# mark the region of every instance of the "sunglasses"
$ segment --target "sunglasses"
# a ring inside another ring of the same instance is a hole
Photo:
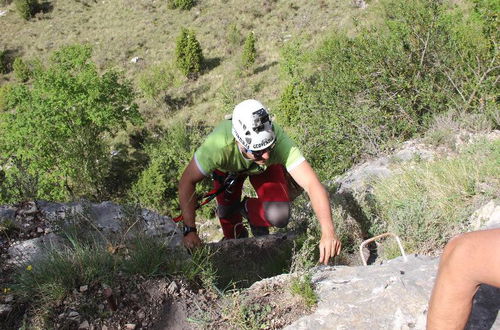
[[[258,158],[263,157],[261,156],[267,152],[271,152],[273,149],[275,145],[275,143],[272,144],[272,145],[262,150],[256,151],[254,151],[247,149],[246,150],[247,153],[250,153],[255,156],[254,157]]]

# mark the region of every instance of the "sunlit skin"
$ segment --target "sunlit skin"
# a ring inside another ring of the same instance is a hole
[[[260,165],[266,165],[266,164],[270,157],[272,150],[268,150],[261,155],[258,156],[258,157],[254,154],[250,152],[246,152],[244,148],[238,143],[240,149],[244,157],[251,160],[257,164]]]

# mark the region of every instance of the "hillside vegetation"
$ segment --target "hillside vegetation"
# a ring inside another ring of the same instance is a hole
[[[493,0],[371,0],[365,8],[354,6],[352,1],[204,0],[194,1],[56,0],[43,2],[2,0],[0,44],[0,205],[38,199],[64,202],[82,198],[94,201],[108,200],[145,207],[174,217],[179,212],[176,190],[179,175],[206,134],[243,98],[259,98],[301,147],[323,181],[334,178],[365,158],[390,152],[402,141],[422,136],[432,145],[450,147],[450,141],[457,132],[487,132],[500,127],[498,100],[499,60],[498,54],[500,2]],[[499,141],[481,141],[449,157],[439,157],[430,163],[417,160],[410,166],[401,166],[393,177],[373,184],[374,202],[366,212],[370,215],[369,236],[389,230],[401,235],[409,252],[428,252],[440,248],[450,236],[467,228],[467,220],[479,201],[499,198]],[[54,254],[40,265],[24,265],[10,279],[32,315],[44,309],[39,319],[25,321],[44,327],[54,318],[53,309],[76,287],[90,282],[100,284],[114,280],[117,273],[147,278],[192,275],[206,288],[213,285],[215,274],[206,251],[200,253],[202,268],[182,269],[165,267],[166,251],[159,242],[123,242],[128,258],[113,254],[93,240],[83,243],[66,233],[74,248]],[[295,205],[296,227],[305,224],[306,234],[298,240],[292,268],[293,272],[313,267],[317,232],[307,199],[300,198]],[[336,226],[346,251],[353,252],[355,239],[340,209],[334,209]],[[314,306],[315,298],[308,276],[296,281],[293,288]],[[15,225],[1,222],[0,233],[8,241]],[[201,218],[214,218],[208,206],[201,213]],[[139,264],[154,254],[151,265]],[[67,279],[46,270],[55,268]],[[215,295],[224,293],[212,287]],[[81,268],[92,272],[79,274]]]
[[[443,116],[448,116],[462,128],[474,131],[498,128],[498,2],[490,0],[441,2],[429,1],[371,1],[366,9],[357,8],[350,2],[288,2],[265,0],[258,6],[238,1],[198,1],[192,9],[190,3],[143,1],[82,1],[48,1],[37,6],[33,17],[26,19],[14,11],[19,2],[11,3],[2,23],[2,76],[0,94],[0,156],[1,164],[0,203],[12,203],[32,198],[65,201],[81,197],[93,200],[111,199],[127,203],[136,203],[169,214],[177,213],[176,183],[181,171],[204,136],[241,99],[253,97],[267,103],[278,120],[296,140],[323,180],[342,173],[360,159],[389,150],[399,142],[422,134]]]
[[[350,2],[286,2],[267,0],[258,5],[236,1],[199,1],[191,10],[171,9],[180,6],[167,2],[141,1],[130,3],[122,1],[54,1],[43,4],[32,19],[24,20],[14,12],[14,4],[10,5],[8,14],[2,18],[3,75],[0,102],[4,111],[2,136],[13,140],[20,131],[14,123],[18,120],[29,132],[51,124],[37,114],[29,124],[19,115],[22,102],[43,102],[47,100],[13,102],[15,91],[21,88],[34,93],[52,67],[47,68],[48,59],[54,51],[73,44],[85,44],[92,52],[85,65],[93,65],[102,75],[115,74],[129,89],[128,107],[137,105],[144,123],[119,131],[105,129],[99,139],[103,145],[94,151],[99,154],[90,160],[83,149],[72,149],[74,164],[65,168],[54,159],[66,158],[64,148],[35,149],[31,143],[17,149],[4,142],[1,149],[5,176],[2,202],[12,202],[26,198],[68,199],[82,196],[93,199],[135,199],[149,207],[165,212],[175,209],[175,181],[205,131],[231,110],[235,103],[245,98],[257,98],[268,104],[280,122],[286,126],[300,145],[307,145],[304,152],[324,180],[341,173],[363,156],[376,154],[403,140],[425,131],[436,115],[452,111],[458,119],[466,113],[478,113],[485,117],[489,127],[498,127],[498,110],[496,101],[498,73],[498,3],[486,0],[435,3],[430,1],[371,1],[366,9],[357,8]],[[192,79],[185,78],[175,63],[176,41],[187,28],[202,48],[203,70]],[[257,55],[252,65],[245,63],[243,42],[248,35],[253,35]],[[61,143],[72,150],[67,136],[53,133],[39,139],[39,143]],[[100,115],[80,124],[91,131],[106,117]],[[88,105],[90,111],[101,111],[98,103],[73,106],[75,114]],[[73,115],[69,110],[61,125],[69,134]],[[87,173],[94,178],[76,182],[74,173]],[[71,94],[77,91],[67,84],[59,87]],[[57,68],[69,75],[80,74],[73,69]],[[113,111],[120,111],[116,101],[108,100]],[[5,189],[13,185],[21,187],[15,194]],[[70,132],[76,140],[81,140],[83,133]],[[45,93],[53,87],[46,84],[39,93]],[[95,164],[78,164],[79,157]],[[179,125],[188,127],[186,133],[178,130]],[[103,94],[97,97],[104,103],[108,97]],[[50,111],[62,111],[49,103]],[[90,98],[91,90],[81,92]],[[11,181],[30,180],[30,184]],[[49,175],[56,182],[46,182]]]

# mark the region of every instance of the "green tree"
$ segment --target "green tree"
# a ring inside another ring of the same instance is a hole
[[[257,53],[256,54],[255,41],[255,36],[253,32],[250,32],[245,41],[242,56],[242,64],[245,69],[250,69],[255,62]]]
[[[0,165],[4,173],[4,180],[0,183],[3,193],[3,201],[12,202],[26,197],[23,191],[9,190],[8,187],[16,187],[18,180],[31,181],[30,197],[63,200],[76,196],[98,197],[101,193],[105,178],[109,170],[111,153],[106,139],[125,126],[127,122],[138,123],[141,118],[134,100],[134,93],[130,83],[122,78],[121,74],[111,70],[100,75],[90,58],[92,50],[89,46],[75,45],[62,48],[52,54],[49,64],[45,67],[41,65],[34,69],[31,85],[17,84],[9,88],[5,110],[0,113]]]
[[[179,68],[183,73],[185,75],[190,78],[196,78],[201,71],[203,60],[203,56],[201,47],[195,35],[194,31],[184,28],[182,28],[180,33],[177,39],[176,46],[176,63]]]
[[[162,138],[148,144],[145,149],[148,155],[149,161],[148,165],[139,176],[138,180],[134,183],[130,192],[130,199],[134,200],[143,206],[163,213],[172,215],[179,212],[179,207],[177,195],[177,189],[178,181],[187,163],[188,163],[196,149],[201,143],[207,132],[206,128],[199,126],[187,126],[183,123],[175,123],[165,134]],[[202,184],[197,186],[197,191],[202,191],[207,188]]]

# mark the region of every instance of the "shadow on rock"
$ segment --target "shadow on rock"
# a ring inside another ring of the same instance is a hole
[[[226,288],[231,285],[241,288],[249,287],[253,283],[262,279],[278,275],[284,273],[290,266],[293,247],[293,238],[289,235],[277,234],[254,238],[250,238],[231,240],[208,244],[209,248],[214,252],[213,259],[214,265],[218,271],[218,286],[221,288]]]
[[[500,288],[487,285],[481,285],[474,298],[472,311],[466,327],[467,330],[482,330],[491,329],[497,318],[500,307]]]

